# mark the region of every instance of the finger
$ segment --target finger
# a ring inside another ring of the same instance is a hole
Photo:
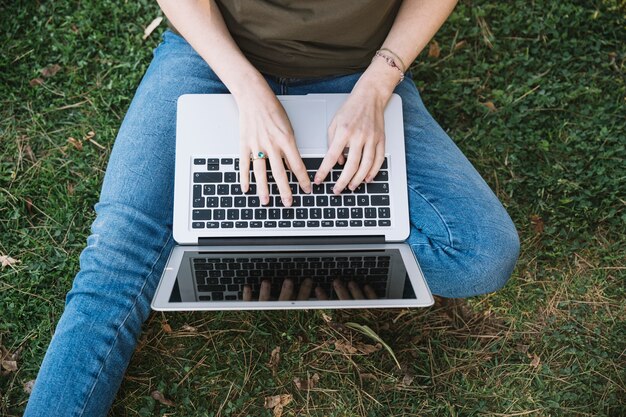
[[[246,193],[249,189],[249,176],[250,162],[249,164],[250,156],[250,150],[249,146],[242,144],[240,150],[240,159],[239,163],[240,179],[240,184],[242,192]]]
[[[376,299],[378,298],[376,293],[372,287],[368,284],[366,284],[363,289],[367,298],[370,299]]]
[[[252,290],[250,286],[251,285],[245,285],[243,288],[243,293],[242,295],[243,301],[252,301]]]
[[[354,300],[355,299],[364,299],[365,297],[362,291],[356,282],[352,281],[349,281],[348,286],[348,288]]]
[[[255,181],[257,185],[257,193],[259,197],[260,201],[262,205],[266,205],[269,201],[269,193],[266,174],[267,170],[266,163],[264,158],[253,159],[253,170],[254,168]],[[240,165],[241,167],[241,160]]]
[[[345,145],[343,139],[338,139],[342,136],[337,136],[333,141],[326,154],[315,175],[314,180],[315,184],[320,184],[326,177],[332,168],[337,162],[342,155],[344,150]],[[342,133],[338,132],[340,134]]]
[[[266,279],[261,282],[260,290],[259,295],[259,301],[267,301],[270,299],[271,285],[270,281]]]
[[[347,289],[341,280],[337,279],[336,278],[333,282],[333,288],[335,291],[337,295],[340,300],[350,300],[351,298],[349,293]]]
[[[287,301],[291,300],[294,291],[294,287],[293,283],[291,279],[285,279],[282,284],[281,290],[278,301]]]
[[[283,161],[278,152],[277,153],[269,156],[270,164],[273,175],[279,190],[282,202],[287,207],[291,206],[292,200],[292,195],[291,191],[283,163]]]
[[[376,152],[376,146],[373,142],[369,142],[369,143],[365,145],[358,170],[357,171],[352,178],[349,183],[348,188],[353,191],[362,183],[365,177],[370,171],[375,158]]]
[[[290,170],[295,175],[297,179],[301,189],[306,193],[311,193],[311,185],[306,168],[294,140],[284,151],[285,157],[286,157],[285,162],[287,163]]]
[[[315,289],[315,294],[317,299],[320,300],[327,300],[329,299],[327,294],[322,287],[318,286]]]
[[[376,155],[374,161],[370,170],[368,174],[366,175],[365,180],[367,182],[371,182],[377,174],[384,161],[385,157],[385,141],[383,137],[383,140],[379,142],[376,146]]]
[[[306,278],[301,284],[297,297],[297,300],[308,300],[310,296],[313,284],[313,282],[311,278]]]
[[[336,195],[341,193],[347,185],[357,171],[360,163],[362,151],[362,146],[355,146],[350,148],[347,161],[344,167],[340,176],[336,182],[333,191]]]

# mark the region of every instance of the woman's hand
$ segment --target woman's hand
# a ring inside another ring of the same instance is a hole
[[[266,156],[280,193],[282,201],[285,206],[292,206],[292,194],[283,162],[283,156],[291,171],[296,176],[302,190],[306,193],[310,193],[311,185],[306,168],[298,151],[292,127],[284,109],[270,88],[266,85],[253,88],[243,97],[236,97],[239,111],[240,137],[240,180],[242,191],[246,193],[249,189],[249,173],[250,167],[248,163],[252,155],[256,157],[260,151]],[[253,170],[256,182],[257,193],[263,206],[269,203],[269,192],[266,171],[268,167],[265,158],[257,158],[252,161]]]
[[[390,71],[386,63],[382,63],[378,60],[374,60],[355,85],[351,93],[335,115],[328,128],[328,136],[329,148],[314,178],[315,184],[320,184],[335,164],[345,164],[343,170],[334,187],[334,193],[339,195],[347,186],[351,191],[358,187],[363,181],[370,182],[378,172],[384,160],[385,153],[384,111],[400,75],[396,72]],[[343,153],[348,148],[347,162]]]

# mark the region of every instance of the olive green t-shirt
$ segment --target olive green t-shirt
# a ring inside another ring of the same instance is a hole
[[[312,78],[353,73],[367,68],[376,50],[380,48],[390,30],[402,0],[216,0],[229,32],[246,57],[260,72],[282,77]]]

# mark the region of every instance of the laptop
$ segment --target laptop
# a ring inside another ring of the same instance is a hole
[[[299,187],[294,174],[286,171],[293,194],[292,208],[283,206],[268,163],[269,205],[260,206],[252,169],[250,191],[242,193],[239,183],[239,165],[251,160],[240,160],[238,109],[230,94],[188,94],[178,98],[177,109],[173,236],[178,244],[171,252],[151,305],[157,311],[341,308],[422,307],[433,305],[433,298],[414,254],[404,241],[409,235],[408,201],[401,98],[394,93],[385,110],[386,156],[380,171],[373,181],[335,196],[331,189],[343,168],[336,164],[322,185],[312,184],[312,193],[306,194]],[[327,150],[327,128],[348,94],[277,95],[285,109],[294,130],[297,145],[310,177],[314,176]]]

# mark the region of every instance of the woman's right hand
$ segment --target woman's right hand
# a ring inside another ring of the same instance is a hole
[[[244,97],[236,97],[239,113],[240,141],[240,182],[243,193],[249,191],[250,167],[247,161],[261,152],[267,157],[254,159],[252,163],[257,192],[262,205],[268,204],[270,195],[267,178],[267,161],[277,184],[283,204],[288,207],[293,203],[292,194],[283,162],[283,157],[293,174],[297,177],[301,189],[306,193],[311,193],[311,182],[297,147],[292,126],[282,105],[267,84],[258,85],[245,92]]]

